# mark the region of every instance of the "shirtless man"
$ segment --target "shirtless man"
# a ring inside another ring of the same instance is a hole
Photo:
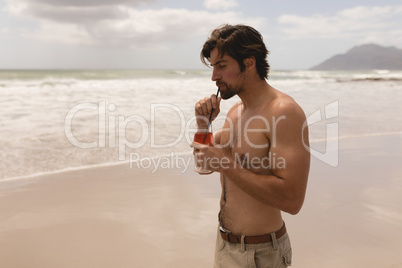
[[[266,80],[268,76],[269,66],[266,59],[268,52],[263,42],[260,33],[251,27],[242,25],[224,25],[214,30],[202,48],[201,59],[205,64],[209,63],[213,68],[212,79],[220,89],[222,99],[228,99],[235,95],[239,96],[241,101],[233,106],[228,112],[223,128],[214,135],[215,147],[208,147],[193,143],[194,153],[199,165],[219,173],[222,187],[219,218],[219,227],[216,246],[214,267],[286,267],[291,264],[291,247],[281,211],[295,215],[300,211],[304,200],[310,164],[308,130],[304,113],[297,103],[290,97],[269,85]],[[213,95],[197,102],[195,106],[195,114],[197,118],[197,124],[200,129],[205,127],[213,107],[212,120],[219,114],[221,98]]]

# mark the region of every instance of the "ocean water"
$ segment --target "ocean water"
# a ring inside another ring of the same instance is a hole
[[[172,154],[186,154],[191,152],[189,145],[194,131],[194,103],[200,99],[216,93],[216,87],[210,79],[211,71],[207,70],[89,70],[79,71],[57,70],[17,70],[0,70],[0,157],[0,180],[29,176],[33,174],[52,172],[60,170],[128,161],[132,155],[138,159],[146,157],[155,157]],[[310,123],[310,139],[317,150],[323,150],[320,145],[324,140],[376,135],[390,135],[402,133],[402,71],[377,70],[356,72],[344,71],[333,72],[300,70],[301,71],[271,71],[269,83],[278,89],[292,96],[303,108]],[[220,116],[212,126],[216,131],[222,124],[227,110],[240,99],[234,98],[222,102]],[[337,124],[337,132],[327,130],[328,124]]]

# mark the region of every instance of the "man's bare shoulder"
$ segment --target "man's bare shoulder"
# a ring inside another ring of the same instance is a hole
[[[283,92],[277,91],[275,98],[268,102],[267,103],[264,110],[272,116],[278,117],[283,116],[294,116],[302,118],[300,119],[305,119],[305,115],[304,112],[297,102],[291,97]]]

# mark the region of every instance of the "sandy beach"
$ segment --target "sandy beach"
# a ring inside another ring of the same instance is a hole
[[[218,174],[200,176],[190,169],[183,173],[178,169],[160,169],[154,173],[149,169],[130,168],[127,164],[61,172],[16,180],[0,182],[0,267],[10,268],[81,267],[212,267],[219,205],[220,188]],[[301,212],[295,216],[284,214],[293,248],[293,267],[299,268],[324,267],[402,267],[402,258],[400,254],[402,247],[402,165],[402,135],[351,138],[340,140],[339,166],[331,167],[313,158],[305,203]]]

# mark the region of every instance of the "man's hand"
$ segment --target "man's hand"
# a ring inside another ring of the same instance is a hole
[[[224,149],[220,147],[214,147],[194,142],[190,144],[194,149],[193,153],[196,160],[196,165],[207,169],[212,171],[221,172],[223,169],[228,168],[233,164],[233,162],[230,157],[226,154]]]
[[[210,98],[207,97],[199,101],[195,104],[195,115],[197,119],[197,126],[202,128],[207,126],[209,117],[211,112],[212,108],[214,109],[211,120],[212,121],[217,117],[220,111],[220,107],[221,97],[217,98],[215,94],[214,94],[209,97]]]

